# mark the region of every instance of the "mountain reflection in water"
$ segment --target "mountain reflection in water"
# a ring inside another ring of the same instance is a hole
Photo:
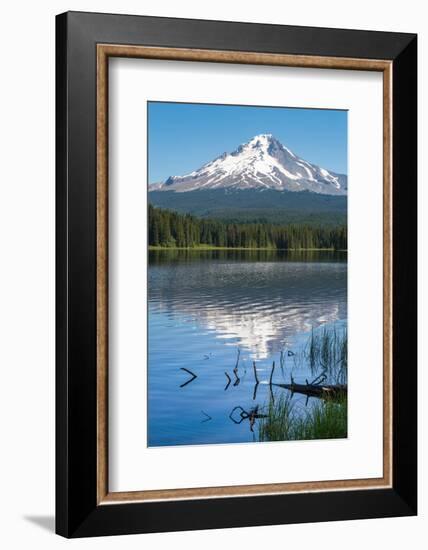
[[[187,323],[194,322],[203,330],[212,331],[227,344],[232,343],[248,351],[253,359],[262,359],[280,351],[285,343],[296,334],[328,322],[332,322],[346,317],[346,287],[347,267],[345,254],[329,252],[295,253],[260,251],[251,252],[241,251],[206,251],[202,252],[174,251],[173,260],[168,260],[169,251],[150,254],[149,289],[150,315],[164,313],[171,319],[183,317]]]
[[[228,417],[233,407],[241,406],[248,410],[253,405],[252,361],[256,361],[263,381],[263,370],[269,371],[273,361],[284,348],[292,349],[311,329],[327,324],[347,321],[347,268],[346,253],[323,251],[306,252],[221,250],[211,251],[161,250],[149,252],[149,364],[148,371],[149,393],[149,445],[168,445],[251,441],[251,436],[243,424],[234,424]],[[238,348],[240,352],[240,383],[226,392],[222,391],[226,383],[225,371],[232,373]],[[180,388],[189,376],[182,371],[183,367],[198,375],[192,383]],[[266,388],[261,387],[256,397],[261,406],[267,398]]]

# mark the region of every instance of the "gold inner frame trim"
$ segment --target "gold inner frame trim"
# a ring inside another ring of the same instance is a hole
[[[97,502],[101,506],[111,503],[234,497],[243,496],[292,493],[384,488],[392,486],[392,256],[392,61],[363,59],[213,50],[98,44],[97,49],[97,249]],[[383,73],[383,476],[378,478],[263,484],[232,486],[120,492],[109,492],[108,483],[108,61],[109,57],[120,57],[226,63],[351,70],[376,71]]]

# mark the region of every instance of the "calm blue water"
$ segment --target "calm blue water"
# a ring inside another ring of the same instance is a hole
[[[149,356],[148,379],[148,446],[244,442],[255,441],[257,430],[250,432],[248,419],[238,423],[241,409],[229,416],[235,406],[247,411],[259,404],[260,409],[268,403],[270,392],[268,382],[273,360],[277,361],[274,382],[290,382],[290,370],[298,383],[310,375],[306,367],[298,364],[299,351],[306,341],[311,329],[331,324],[346,325],[347,311],[347,272],[346,253],[320,252],[214,251],[150,251],[149,262]],[[253,360],[255,361],[260,383],[254,396]],[[281,350],[285,350],[285,363],[283,371],[278,367]],[[183,368],[188,369],[197,375],[196,379],[182,387],[192,377]],[[239,348],[240,353],[236,377],[233,371],[237,362]],[[232,381],[227,387],[226,371]]]

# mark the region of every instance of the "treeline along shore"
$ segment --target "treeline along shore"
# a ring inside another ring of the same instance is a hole
[[[244,248],[253,249],[257,248],[276,249],[324,249],[347,250],[347,229],[346,225],[331,227],[291,224],[285,225],[253,222],[243,223],[232,223],[213,219],[197,218],[189,214],[181,214],[174,211],[159,208],[149,205],[149,246],[153,248],[161,247],[170,248],[193,248],[197,247],[214,248]]]

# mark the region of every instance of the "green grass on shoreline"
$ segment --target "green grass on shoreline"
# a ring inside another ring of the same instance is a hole
[[[259,441],[276,441],[347,438],[347,392],[343,395],[328,399],[315,399],[310,405],[302,408],[302,404],[294,399],[292,393],[281,390],[276,392],[275,399],[272,392],[268,404],[264,406],[264,414],[259,424]],[[325,327],[321,330],[317,331],[312,330],[311,335],[304,349],[303,353],[309,365],[314,381],[310,384],[339,384],[347,386],[347,328],[338,331],[334,325],[330,328]]]
[[[273,251],[326,251],[347,252],[347,249],[321,248],[287,248],[257,247],[224,247],[209,245],[199,245],[191,247],[177,247],[159,246],[149,245],[149,250],[160,250],[164,251],[169,250],[188,250],[192,251],[209,250],[246,250],[250,251],[254,250]]]
[[[259,428],[259,441],[287,441],[342,438],[347,438],[347,399],[338,401],[320,400],[303,414],[296,414],[293,405],[290,394],[282,395],[275,401],[271,400],[268,406],[266,418],[262,418]]]

